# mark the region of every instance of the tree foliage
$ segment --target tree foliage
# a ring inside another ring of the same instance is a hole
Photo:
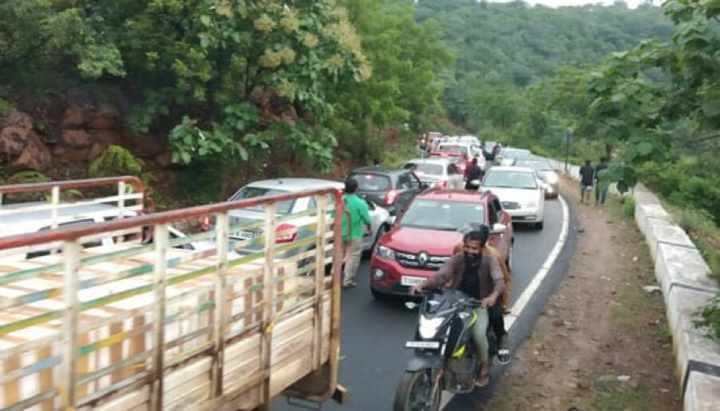
[[[621,51],[634,46],[641,40],[651,38],[668,39],[671,33],[671,25],[657,7],[643,6],[631,11],[622,2],[612,6],[589,5],[581,7],[564,7],[553,9],[539,5],[531,7],[521,2],[502,4],[469,0],[418,0],[417,13],[419,21],[436,20],[443,29],[443,39],[457,56],[457,61],[449,77],[448,86],[445,92],[445,105],[453,120],[472,129],[478,127],[478,113],[474,111],[477,90],[489,83],[503,86],[510,94],[555,75],[561,66],[585,66],[598,63],[609,53]]]

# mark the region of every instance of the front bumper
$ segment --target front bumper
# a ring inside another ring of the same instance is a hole
[[[541,222],[543,219],[539,212],[539,209],[535,208],[525,208],[527,209],[505,210],[510,214],[512,218],[513,223],[534,223]]]
[[[410,268],[400,265],[397,261],[379,257],[377,255],[373,255],[370,266],[370,286],[373,290],[384,294],[405,296],[409,295],[410,286],[401,284],[403,276],[421,279],[427,279],[435,275],[436,271],[432,270]],[[375,275],[378,271],[382,271],[382,276]]]

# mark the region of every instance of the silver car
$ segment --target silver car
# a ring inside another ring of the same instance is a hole
[[[426,184],[430,187],[446,188],[453,189],[462,189],[464,185],[463,175],[457,167],[455,161],[447,158],[432,158],[414,159],[409,161],[404,164],[403,168],[407,169],[411,169],[421,182]]]
[[[230,201],[329,188],[344,190],[344,184],[336,181],[307,178],[281,178],[253,182],[241,188],[228,199]],[[282,227],[283,237],[277,238],[277,242],[287,244],[314,236],[316,231],[309,227],[316,219],[309,212],[316,209],[317,205],[313,197],[304,197],[275,204],[278,217],[283,219]],[[260,241],[252,241],[259,237],[262,232],[262,222],[265,218],[265,211],[263,207],[259,206],[229,211],[232,225],[251,225],[252,228],[233,234],[234,240],[243,244],[240,249],[234,248],[237,253],[245,255],[262,251],[263,245]],[[373,248],[377,239],[389,230],[389,211],[368,201],[372,223],[370,231],[366,233],[363,244],[363,250],[368,251]],[[282,258],[288,258],[302,251],[295,248],[277,257]],[[334,202],[331,194],[328,198],[328,211],[332,211]]]

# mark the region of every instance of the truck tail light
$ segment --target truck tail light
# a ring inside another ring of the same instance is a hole
[[[390,190],[386,195],[384,199],[385,204],[390,205],[392,205],[395,201],[397,197],[397,193],[398,194],[396,190]]]
[[[279,225],[276,229],[276,238],[275,240],[276,244],[283,244],[290,243],[294,242],[297,238],[298,234],[298,230],[296,226],[286,223],[284,223]]]

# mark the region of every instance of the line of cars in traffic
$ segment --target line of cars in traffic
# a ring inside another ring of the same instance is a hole
[[[371,253],[370,289],[377,298],[395,294],[406,294],[410,286],[418,284],[434,273],[451,255],[453,248],[462,239],[462,231],[472,224],[483,223],[491,227],[490,244],[499,250],[508,265],[512,265],[513,223],[543,229],[545,197],[557,197],[558,176],[545,160],[534,156],[527,150],[504,148],[495,156],[496,167],[483,159],[487,153],[496,150],[466,136],[437,142],[434,147],[426,147],[430,157],[409,160],[399,169],[387,169],[379,166],[355,168],[348,175],[359,182],[359,193],[368,203],[372,224],[363,241],[364,250]],[[318,205],[312,196],[278,203],[275,210],[282,223],[276,228],[275,241],[277,245],[287,245],[306,240],[315,235],[313,220],[317,217]],[[252,182],[240,188],[230,197],[230,201],[329,188],[344,189],[339,181],[308,178],[278,178]],[[233,255],[247,255],[263,251],[263,221],[267,218],[266,209],[249,207],[230,212],[231,224],[247,228],[232,234],[230,241]],[[67,207],[60,213],[59,226],[102,222],[136,213],[109,205],[95,205],[77,208]],[[42,216],[36,212],[14,213],[12,224],[27,233],[49,229],[51,213],[46,210]],[[482,157],[485,174],[478,191],[464,190],[465,182],[461,164]],[[213,246],[198,240],[183,246],[201,250]],[[180,230],[172,229],[171,236],[175,238],[186,236]],[[113,239],[102,239],[88,247],[103,245]],[[307,251],[301,248],[288,248],[287,254]],[[328,212],[333,212],[332,199],[328,198]],[[293,255],[279,255],[280,259]]]

